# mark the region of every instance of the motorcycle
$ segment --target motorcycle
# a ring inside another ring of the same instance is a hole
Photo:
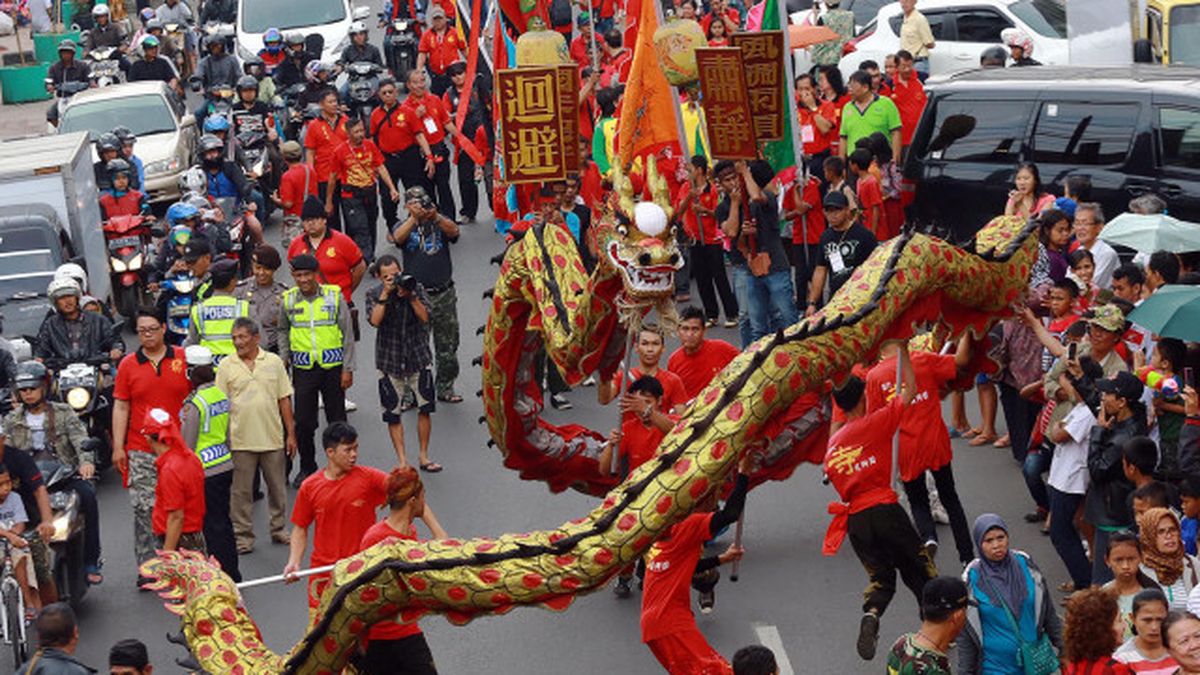
[[[189,273],[180,273],[167,277],[159,283],[160,292],[172,292],[173,294],[168,301],[166,314],[167,342],[177,346],[182,345],[186,342],[189,330],[191,306],[193,301],[193,292],[198,284],[198,280]]]
[[[121,82],[122,74],[119,61],[120,53],[118,48],[113,46],[92,49],[87,53],[86,58],[89,63],[90,69],[89,76],[94,86],[102,87]]]
[[[51,91],[57,99],[55,104],[57,108],[58,115],[57,119],[60,120],[64,114],[70,98],[77,93],[87,90],[92,86],[90,82],[72,81],[67,81],[60,84],[55,84],[51,78],[46,78],[45,83],[47,90]],[[52,122],[49,126],[48,132],[54,134],[58,122]]]
[[[133,318],[144,296],[147,284],[148,264],[151,254],[152,237],[161,235],[155,232],[162,229],[152,227],[153,218],[142,216],[116,216],[102,224],[109,253],[109,263],[114,299],[117,311],[125,317]]]
[[[349,116],[361,118],[365,124],[369,125],[371,112],[378,104],[379,77],[383,70],[379,65],[369,62],[361,61],[348,64],[344,67],[347,74],[346,102]]]
[[[58,369],[54,376],[54,389],[57,399],[68,404],[87,428],[89,435],[97,445],[95,455],[97,459],[97,468],[101,470],[111,465],[111,445],[108,441],[111,434],[111,390],[104,386],[103,380],[106,374],[113,372],[112,363],[106,353],[68,364]]]
[[[225,242],[225,246],[218,246],[218,251],[239,264],[239,270],[242,277],[248,276],[250,269],[250,251],[249,231],[245,224],[245,208],[239,208],[237,197],[223,197],[217,198],[209,197],[216,208],[202,214],[206,229],[218,228],[222,231],[220,235],[212,240]]]
[[[260,189],[264,189],[268,194],[272,187],[272,167],[267,147],[268,140],[266,127],[261,119],[250,115],[238,117],[236,126],[237,130],[236,138],[238,147],[242,150],[243,164],[242,168],[246,178],[256,185]]]
[[[292,140],[298,140],[304,124],[304,112],[299,103],[300,97],[306,89],[306,83],[297,83],[281,89],[278,94],[280,100],[279,107],[276,117],[278,123],[282,124],[281,137]]]
[[[51,555],[50,567],[59,593],[59,599],[78,611],[87,592],[88,584],[85,563],[84,530],[87,526],[78,495],[71,486],[71,482],[80,478],[78,471],[73,467],[54,460],[37,461],[39,470],[43,477],[49,496],[54,533],[48,543]]]
[[[171,42],[174,49],[174,65],[181,78],[186,79],[190,78],[192,74],[192,62],[188,55],[187,39],[188,31],[188,25],[179,23],[167,23],[164,27],[165,38]]]
[[[384,44],[385,60],[395,79],[399,83],[406,83],[408,72],[414,68],[416,64],[421,31],[420,23],[416,19],[403,16],[391,19],[381,12],[380,17],[380,26],[386,26]]]

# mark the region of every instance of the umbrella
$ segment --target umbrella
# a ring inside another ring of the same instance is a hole
[[[826,26],[798,25],[789,25],[788,30],[791,49],[798,49],[833,40],[837,40],[841,38],[839,34]]]
[[[1100,238],[1111,244],[1118,244],[1146,254],[1161,250],[1177,253],[1200,251],[1200,224],[1180,220],[1165,214],[1153,214],[1147,215],[1128,213],[1122,213],[1107,224],[1100,233]]]
[[[1200,286],[1167,285],[1160,288],[1147,298],[1129,314],[1128,320],[1162,337],[1172,337],[1188,341],[1200,341]]]

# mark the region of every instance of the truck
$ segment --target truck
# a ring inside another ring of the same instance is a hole
[[[3,319],[2,334],[10,340],[19,357],[29,348],[22,336],[35,335],[47,308],[46,287],[60,264],[72,262],[82,265],[88,274],[89,294],[107,303],[112,299],[106,246],[101,224],[102,218],[88,135],[80,133],[24,138],[0,142],[0,240],[0,315]]]

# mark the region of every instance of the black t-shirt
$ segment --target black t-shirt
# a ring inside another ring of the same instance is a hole
[[[449,247],[457,239],[451,239],[445,235],[433,220],[426,222],[417,222],[405,240],[396,242],[401,249],[405,271],[414,276],[427,291],[437,291],[445,288],[452,281],[452,265]]]
[[[41,514],[35,495],[36,490],[44,484],[43,477],[31,455],[25,451],[5,445],[3,455],[3,462],[13,482],[13,489],[20,495],[28,517],[27,532],[41,523]]]
[[[178,77],[173,65],[166,59],[158,55],[154,60],[139,59],[131,63],[128,72],[128,78],[129,82],[144,81],[158,81],[169,82]]]
[[[233,108],[231,112],[233,130],[235,135],[245,131],[255,131],[265,133],[268,118],[271,114],[271,109],[266,103],[256,100],[249,109],[240,103]]]
[[[850,278],[856,268],[866,260],[877,245],[877,241],[870,231],[858,223],[854,223],[849,229],[840,232],[828,227],[822,235],[818,244],[820,258],[818,264],[827,268],[830,294],[834,293]]]
[[[783,246],[776,200],[773,195],[766,193],[767,199],[766,203],[750,202],[749,207],[750,215],[756,222],[755,249],[760,252],[767,252],[771,260],[770,272],[789,271],[790,264],[785,250]],[[715,216],[719,225],[729,218],[730,210],[730,202],[726,196],[717,206]],[[735,265],[747,265],[747,260],[736,244],[730,250],[730,260]],[[746,215],[743,204],[739,213],[745,223]]]

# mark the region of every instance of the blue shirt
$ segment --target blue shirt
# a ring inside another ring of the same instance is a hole
[[[216,199],[228,197],[240,198],[240,194],[234,182],[222,170],[215,173],[207,173],[208,183],[208,194]]]
[[[129,158],[130,162],[136,170],[137,176],[137,184],[132,186],[133,187],[145,193],[145,171],[143,161],[135,155],[134,155]]]
[[[1024,675],[1024,669],[1016,663],[1019,644],[1003,600],[993,597],[986,585],[981,584],[981,572],[977,569],[972,569],[969,578],[972,593],[979,603],[978,611],[980,618],[983,661],[981,675]],[[1026,586],[1026,595],[1017,619],[1023,641],[1030,644],[1037,641],[1035,597],[1036,587],[1025,558],[1014,553],[1015,559],[1025,576]]]
[[[581,223],[578,217],[575,213],[562,211],[560,210],[566,225],[576,244],[580,243],[581,231]],[[531,222],[536,220],[539,214],[531,213],[522,218],[522,220]],[[506,228],[505,233],[511,228]],[[499,223],[496,228],[499,230]]]
[[[1189,555],[1196,555],[1197,547],[1197,535],[1200,534],[1200,521],[1189,517],[1184,517],[1181,521],[1181,534],[1186,550]]]

